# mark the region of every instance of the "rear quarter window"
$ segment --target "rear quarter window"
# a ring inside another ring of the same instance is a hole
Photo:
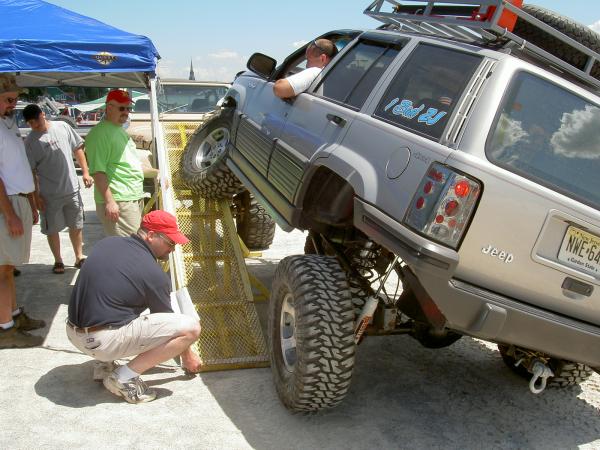
[[[558,85],[529,73],[521,72],[512,81],[488,138],[486,153],[489,160],[498,165],[598,209],[600,205],[600,124],[600,106]]]
[[[420,44],[401,67],[383,96],[374,114],[375,117],[403,128],[408,129],[426,137],[439,139],[462,93],[482,59],[480,56],[455,50],[424,44]]]

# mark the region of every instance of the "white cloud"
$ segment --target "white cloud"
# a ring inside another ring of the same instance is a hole
[[[509,117],[506,113],[502,113],[495,133],[494,133],[492,145],[494,156],[498,158],[505,157],[513,157],[512,153],[517,150],[512,149],[511,155],[503,155],[503,152],[507,149],[513,146],[519,142],[528,142],[528,133],[522,128],[522,122]]]
[[[595,31],[595,32],[600,33],[600,21],[598,21],[589,26],[590,28]]]
[[[550,142],[555,153],[568,158],[596,159],[600,158],[600,128],[598,125],[600,122],[600,108],[587,104],[583,110],[575,110],[570,113],[564,113],[561,119],[561,126],[552,136]]]
[[[305,45],[308,41],[304,40],[300,40],[302,41],[296,41],[292,43],[293,48],[295,48],[297,49]]]
[[[212,53],[208,54],[209,57],[217,59],[237,59],[239,58],[239,54],[237,52],[228,50],[225,50],[214,53]]]
[[[157,72],[160,78],[182,78],[181,69],[176,66],[176,62],[172,60],[166,59],[159,59],[157,67]],[[188,69],[188,75],[189,73],[189,67]]]

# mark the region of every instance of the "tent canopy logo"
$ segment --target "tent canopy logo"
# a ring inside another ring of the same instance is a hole
[[[117,57],[108,52],[101,52],[97,54],[92,57],[99,63],[106,66],[114,62],[117,58]]]

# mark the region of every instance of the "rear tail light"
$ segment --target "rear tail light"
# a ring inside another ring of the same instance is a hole
[[[438,163],[433,163],[423,178],[407,212],[403,222],[418,232],[438,242],[453,248],[457,248],[474,212],[481,190],[481,186],[479,182]]]

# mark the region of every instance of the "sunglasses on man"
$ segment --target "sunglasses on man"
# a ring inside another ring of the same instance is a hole
[[[165,235],[161,233],[157,233],[159,237],[163,239],[167,244],[168,245],[173,248],[177,245],[176,243]]]
[[[116,107],[120,112],[128,111],[131,112],[133,108],[130,106],[119,106],[112,104],[109,105]]]
[[[13,97],[7,97],[6,99],[5,97],[5,102],[9,104],[16,104],[18,99],[19,98]]]

